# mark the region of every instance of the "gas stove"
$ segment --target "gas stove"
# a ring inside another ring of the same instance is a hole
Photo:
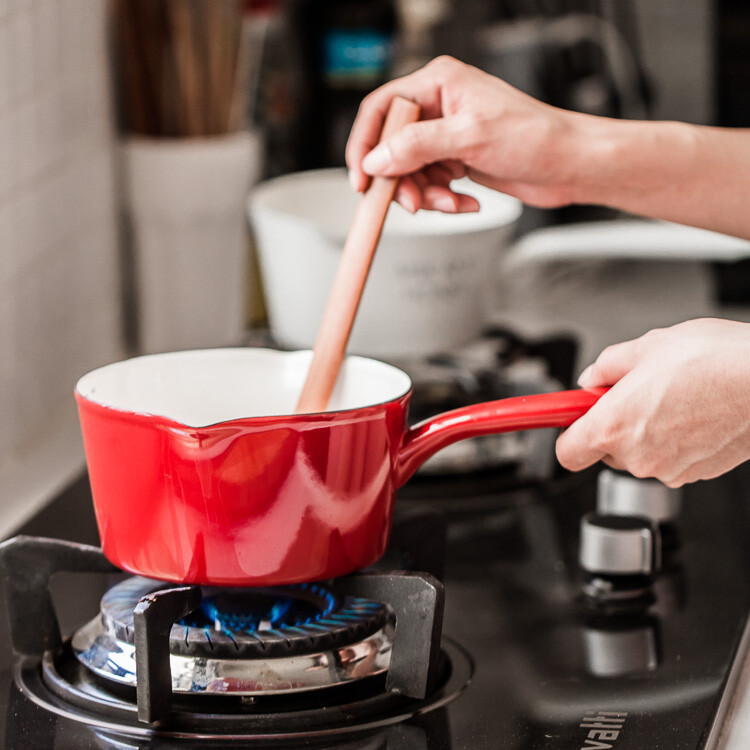
[[[112,573],[112,567],[95,547],[47,538],[20,535],[0,545],[0,563],[5,581],[12,640],[15,650],[34,658],[18,664],[14,677],[21,691],[39,706],[63,718],[96,729],[99,736],[170,739],[257,740],[261,738],[289,743],[366,733],[442,707],[464,690],[472,671],[470,656],[458,645],[442,640],[443,586],[430,573],[368,571],[327,582],[249,589],[181,586],[129,575],[114,583],[103,593],[98,614],[63,641],[48,589],[51,578],[66,571]],[[414,517],[395,530],[416,529]],[[423,523],[430,528],[431,518],[423,515]],[[440,531],[431,544],[440,543]]]
[[[83,476],[22,529],[23,536],[3,545],[5,612],[11,630],[3,632],[0,746],[7,748],[72,748],[279,747],[560,750],[570,748],[681,749],[714,748],[746,643],[745,630],[750,604],[750,505],[750,467],[743,466],[726,476],[677,491],[600,469],[504,487],[472,479],[461,492],[460,481],[412,480],[400,493],[389,552],[375,568],[336,580],[248,591],[181,586],[129,576],[113,569],[99,551],[87,481]]]

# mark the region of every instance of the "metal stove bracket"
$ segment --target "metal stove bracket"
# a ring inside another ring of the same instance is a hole
[[[434,688],[437,677],[444,605],[444,589],[442,583],[429,574],[399,571],[391,573],[377,573],[365,571],[336,580],[333,588],[337,591],[366,598],[386,604],[393,609],[396,619],[396,627],[386,685],[388,691],[423,700]]]
[[[441,581],[443,580],[447,541],[447,530],[445,518],[433,509],[419,506],[405,509],[397,507],[394,517],[390,538],[389,547],[400,553],[402,567],[406,570],[428,573]]]
[[[174,623],[200,606],[202,595],[199,586],[186,586],[166,589],[154,592],[142,598],[136,606],[133,613],[137,684],[137,709],[139,722],[151,724],[157,723],[167,716],[171,708],[172,692],[172,680],[170,664],[169,636]]]
[[[0,572],[4,584],[13,650],[22,654],[40,656],[46,651],[58,649],[62,643],[59,625],[48,587],[49,579],[55,574],[61,572],[80,572],[107,573],[119,571],[104,556],[100,548],[66,541],[20,535],[0,544]]]

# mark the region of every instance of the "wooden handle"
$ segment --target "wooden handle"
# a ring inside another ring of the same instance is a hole
[[[340,369],[359,303],[390,204],[395,194],[398,177],[374,177],[359,203],[348,235],[314,347],[312,362],[297,405],[297,413],[319,412],[326,409]],[[393,99],[380,136],[381,141],[389,137],[406,125],[419,120],[420,106],[413,102],[398,96]]]

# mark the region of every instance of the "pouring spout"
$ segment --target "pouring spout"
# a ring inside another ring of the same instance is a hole
[[[516,397],[477,404],[446,412],[414,425],[405,433],[398,456],[396,470],[396,488],[401,487],[426,460],[443,448],[458,441],[479,436],[531,429],[567,427],[588,411],[609,388],[591,388]]]

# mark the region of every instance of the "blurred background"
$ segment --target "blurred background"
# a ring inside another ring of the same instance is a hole
[[[94,367],[132,354],[189,346],[221,346],[273,337],[264,279],[244,204],[253,186],[279,176],[342,165],[344,145],[361,97],[378,85],[446,53],[483,68],[551,104],[600,115],[747,126],[750,119],[750,7],[739,0],[265,0],[0,0],[0,450],[1,522],[15,526],[57,487],[80,470],[83,461],[72,393],[77,378]],[[492,322],[532,336],[565,330],[582,339],[581,366],[602,345],[650,327],[705,313],[746,316],[746,244],[702,235],[630,236],[620,217],[588,206],[556,211],[524,211],[498,274]],[[582,225],[613,228],[611,234],[550,234],[545,230]],[[304,302],[288,296],[283,304],[293,307]]]

